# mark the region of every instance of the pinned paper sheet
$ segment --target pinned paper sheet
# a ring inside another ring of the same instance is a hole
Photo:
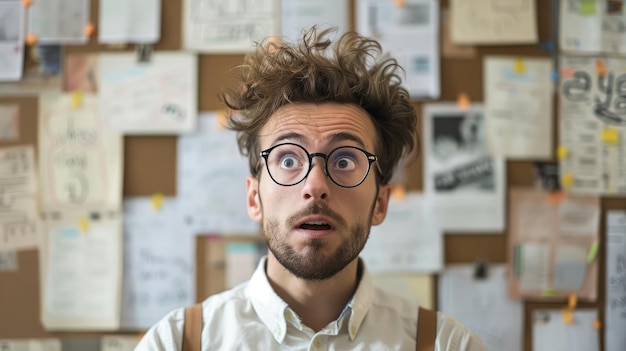
[[[515,72],[519,75],[521,75],[525,73],[525,62],[523,58],[517,58],[515,62],[515,66],[514,68]]]
[[[72,94],[72,107],[76,108],[81,106],[82,104],[82,92],[78,91],[77,91]]]
[[[561,182],[564,187],[570,187],[573,183],[573,175],[570,173],[568,173],[563,175]]]
[[[597,255],[599,245],[598,241],[594,241],[589,250],[587,257],[587,261],[588,263],[592,263],[595,259]]]
[[[29,45],[33,45],[37,42],[37,38],[36,35],[32,34],[28,34],[26,38],[26,44]]]
[[[573,314],[571,309],[564,309],[563,312],[562,317],[563,323],[568,324],[572,324],[574,320]]]
[[[398,186],[394,186],[392,190],[392,197],[397,200],[402,201],[406,198],[406,190],[403,186],[397,185]]]
[[[81,217],[79,220],[78,226],[80,231],[83,233],[87,233],[89,229],[89,225],[88,220],[86,217]]]
[[[577,304],[577,295],[573,293],[569,295],[568,300],[568,307],[569,309],[573,309],[576,308]]]
[[[95,29],[95,26],[91,23],[90,23],[85,26],[84,32],[87,37],[90,37],[93,33]]]
[[[151,205],[154,210],[158,210],[162,207],[164,199],[164,195],[160,193],[155,193],[151,198]]]
[[[464,93],[460,93],[457,99],[457,106],[461,109],[469,109],[470,105],[470,100],[467,94]]]
[[[569,151],[567,147],[563,145],[562,145],[557,148],[557,157],[560,159],[564,159],[568,157]]]
[[[609,144],[614,145],[618,143],[619,139],[619,133],[617,129],[608,127],[610,128],[604,128],[602,134],[602,139],[605,144]]]
[[[606,76],[607,71],[606,69],[606,65],[603,59],[597,59],[596,62],[596,70],[598,75],[601,76]]]

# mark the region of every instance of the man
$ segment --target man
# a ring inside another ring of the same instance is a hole
[[[396,60],[380,55],[381,49],[377,42],[352,32],[344,34],[333,47],[327,38],[330,31],[311,28],[298,44],[266,42],[259,44],[238,69],[242,89],[226,92],[222,98],[228,107],[239,112],[239,117],[231,117],[229,126],[238,132],[238,142],[243,153],[248,155],[252,175],[247,180],[247,206],[250,217],[261,224],[270,253],[260,263],[250,281],[228,291],[210,297],[202,303],[202,350],[415,350],[419,307],[375,288],[364,264],[358,257],[367,240],[371,225],[379,225],[386,215],[390,191],[388,183],[401,156],[412,152],[416,143],[417,117],[406,90],[402,88]],[[185,311],[181,309],[171,313],[149,330],[136,350],[181,350]],[[435,350],[482,351],[485,347],[477,337],[455,320],[440,313],[437,317]]]

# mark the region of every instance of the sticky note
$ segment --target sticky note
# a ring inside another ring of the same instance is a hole
[[[151,205],[154,210],[158,210],[162,207],[164,199],[164,195],[160,193],[155,193],[151,198]]]
[[[548,194],[547,197],[548,202],[549,202],[552,204],[556,204],[558,203],[567,197],[567,195],[565,192],[561,191],[556,191],[558,192],[553,192]]]
[[[392,190],[392,194],[393,198],[397,200],[402,201],[405,199],[406,195],[406,191],[404,187],[402,186],[394,186]]]
[[[76,108],[81,106],[82,104],[82,93],[79,91],[77,91],[72,94],[72,107]]]
[[[596,0],[580,0],[580,14],[583,15],[594,15],[596,12]]]
[[[596,62],[596,70],[598,75],[601,76],[605,76],[607,72],[606,66],[604,60],[602,59],[597,59]]]
[[[598,241],[594,241],[589,250],[587,257],[587,261],[588,263],[592,263],[595,259],[597,254],[599,245]]]
[[[564,309],[563,312],[562,317],[563,323],[567,324],[571,324],[574,320],[573,314],[571,309]]]
[[[563,145],[562,145],[557,148],[557,157],[560,159],[564,159],[568,157],[569,151],[567,147]]]
[[[36,35],[32,34],[28,34],[26,37],[26,44],[29,45],[33,45],[37,42],[37,38]]]
[[[593,321],[593,327],[596,329],[600,329],[601,325],[601,322],[600,321],[596,319],[596,320]]]
[[[83,233],[84,233],[88,232],[89,228],[89,226],[88,219],[85,217],[81,217],[79,220],[78,226],[80,231]]]
[[[617,129],[613,128],[604,128],[602,134],[602,139],[605,144],[609,144],[614,145],[618,143],[619,139],[619,133]]]
[[[460,93],[457,99],[457,104],[460,109],[468,109],[470,106],[470,100],[466,93]]]
[[[573,176],[571,173],[567,173],[562,176],[561,183],[564,187],[568,187],[572,186],[573,182]]]
[[[555,296],[556,292],[554,289],[550,288],[549,288],[542,291],[541,295],[545,297],[550,297]]]
[[[87,37],[90,37],[93,33],[95,29],[95,26],[91,23],[90,23],[85,26],[84,33]]]
[[[525,60],[522,58],[517,58],[515,61],[515,72],[520,75],[525,73]]]
[[[573,309],[577,307],[577,295],[573,293],[569,295],[568,300],[568,307],[569,309]]]

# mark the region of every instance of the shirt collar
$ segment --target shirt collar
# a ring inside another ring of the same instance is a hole
[[[267,277],[265,268],[268,256],[264,256],[260,261],[248,284],[248,295],[258,315],[261,320],[271,332],[276,341],[282,344],[285,338],[287,329],[287,320],[297,328],[301,330],[302,326],[296,313],[289,308],[288,304],[277,295],[272,288]],[[374,287],[372,279],[366,269],[364,262],[359,258],[358,264],[361,277],[359,284],[355,293],[342,312],[339,321],[341,321],[347,312],[351,312],[348,324],[348,332],[350,340],[354,340],[365,317],[369,309],[373,302],[374,292]]]

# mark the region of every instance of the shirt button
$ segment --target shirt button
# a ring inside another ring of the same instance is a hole
[[[321,340],[318,338],[316,338],[314,342],[314,344],[316,348],[320,348],[321,346]]]

